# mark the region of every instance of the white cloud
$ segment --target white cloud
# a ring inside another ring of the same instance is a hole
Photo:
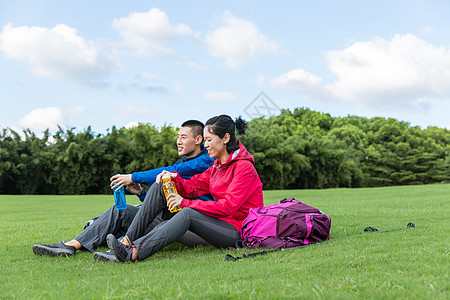
[[[173,90],[177,93],[186,93],[187,91],[187,90],[186,86],[179,82],[174,82],[173,85]]]
[[[138,74],[137,73],[136,77],[139,78],[151,80],[159,78],[158,77],[158,76],[154,74],[146,72],[143,72]]]
[[[123,46],[125,47],[134,49],[134,54],[145,56],[157,56],[171,54],[175,52],[171,49],[166,47],[165,43],[179,36],[191,36],[193,33],[190,27],[182,23],[176,24],[170,23],[167,14],[157,8],[152,8],[150,11],[142,13],[135,12],[128,15],[128,17],[113,20],[113,26],[119,33],[123,40]]]
[[[430,34],[434,32],[434,29],[431,27],[427,26],[423,28],[422,31],[422,32],[426,34]]]
[[[227,66],[232,67],[237,67],[248,61],[254,57],[256,53],[277,53],[279,50],[279,46],[274,42],[260,32],[259,28],[252,22],[233,16],[229,11],[225,11],[223,18],[225,24],[211,32],[208,32],[205,37],[205,42],[211,54],[216,57],[225,58]]]
[[[134,127],[138,127],[139,126],[139,122],[135,121],[131,121],[133,122],[130,122],[124,126],[125,128],[129,129]]]
[[[59,108],[55,107],[49,107],[45,108],[41,108],[33,110],[28,114],[18,121],[18,126],[24,129],[29,129],[35,132],[44,131],[47,129],[54,131],[58,129],[58,125],[62,127],[65,123],[65,119],[63,113]]]
[[[207,67],[204,65],[193,62],[186,62],[185,65],[193,69],[200,70],[202,71],[207,70]]]
[[[283,74],[278,77],[271,80],[270,82],[272,87],[286,89],[306,95],[306,96],[323,98],[327,96],[327,91],[321,86],[322,80],[321,78],[300,68],[299,69],[295,69]]]
[[[329,51],[326,56],[329,68],[336,76],[337,80],[329,84],[322,83],[321,78],[302,69],[294,69],[270,81],[275,87],[287,89],[318,99],[329,98],[342,99],[354,104],[370,107],[388,106],[410,104],[414,107],[423,107],[429,105],[428,99],[426,104],[423,99],[450,97],[450,51],[444,47],[437,47],[411,34],[396,35],[390,40],[379,38],[366,42],[357,42],[342,51]]]
[[[30,64],[32,72],[39,76],[45,76],[76,79],[81,80],[88,80],[105,74],[117,68],[117,65],[111,60],[99,52],[94,42],[86,40],[78,35],[76,29],[63,24],[57,25],[51,29],[36,26],[28,27],[27,26],[15,27],[10,23],[3,27],[0,37],[0,50],[10,57],[17,59],[26,61]]]
[[[205,91],[204,97],[209,100],[218,100],[233,101],[237,99],[237,96],[230,92],[209,91],[208,91],[206,93]]]
[[[354,102],[369,104],[378,101],[386,102],[412,99],[416,100],[426,97],[438,97],[450,95],[450,51],[443,47],[436,47],[410,34],[404,35],[395,35],[390,41],[379,38],[363,43],[359,41],[343,51],[332,51],[328,53],[329,69],[338,77],[337,81],[330,86],[330,90],[338,97]]]

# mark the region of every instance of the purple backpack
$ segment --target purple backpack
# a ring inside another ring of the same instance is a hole
[[[248,217],[244,220],[241,232],[241,238],[244,246],[251,248],[259,247],[266,248],[286,248],[312,244],[329,239],[329,235],[331,224],[331,219],[316,208],[307,205],[293,198],[284,198],[278,203],[264,207],[254,208],[249,211]]]

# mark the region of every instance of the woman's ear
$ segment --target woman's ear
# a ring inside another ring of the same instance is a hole
[[[223,138],[224,145],[225,144],[227,144],[230,140],[230,134],[228,133],[226,133]]]

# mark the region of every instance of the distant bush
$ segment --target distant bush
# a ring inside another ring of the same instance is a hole
[[[249,122],[249,131],[240,139],[254,156],[257,170],[266,189],[322,188],[339,187],[365,187],[450,182],[450,130],[434,127],[423,129],[389,118],[366,118],[354,116],[333,118],[329,115],[303,108],[293,110],[283,110],[280,115],[268,119],[258,118]],[[111,175],[118,173],[130,173],[173,164],[178,158],[176,144],[177,127],[165,126],[158,128],[149,124],[141,124],[130,129],[113,127],[106,135],[95,134],[90,127],[79,133],[73,128],[65,130],[61,129],[52,136],[47,130],[41,139],[28,129],[21,134],[9,129],[3,129],[0,133],[0,194],[87,194],[110,193],[108,182]]]
[[[348,187],[365,187],[450,182],[450,130],[434,127],[422,129],[394,119],[374,118],[369,119],[353,116],[333,118],[329,115],[298,107],[292,112],[284,109],[280,115],[267,119],[260,118],[251,121],[248,133],[241,140],[255,157],[257,169],[266,189],[311,188]]]

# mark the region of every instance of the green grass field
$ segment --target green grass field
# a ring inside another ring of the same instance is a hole
[[[90,252],[79,252],[71,258],[40,257],[33,254],[31,246],[36,243],[55,243],[64,239],[69,240],[78,234],[88,219],[106,210],[113,202],[113,195],[71,196],[20,196],[0,195],[1,210],[0,225],[0,275],[1,280],[0,299],[56,298],[101,299],[126,297],[168,299],[282,299],[286,298],[347,299],[449,299],[450,242],[449,225],[450,184],[362,189],[296,190],[264,191],[266,205],[277,202],[283,197],[294,197],[327,213],[332,219],[331,239],[335,240],[304,248],[287,250],[233,262],[223,260],[227,253],[237,256],[256,251],[216,249],[212,247],[188,248],[175,243],[143,262],[132,264],[120,264],[95,262]],[[358,235],[369,225],[381,230],[404,227],[411,221],[416,224],[416,228],[383,233]]]

